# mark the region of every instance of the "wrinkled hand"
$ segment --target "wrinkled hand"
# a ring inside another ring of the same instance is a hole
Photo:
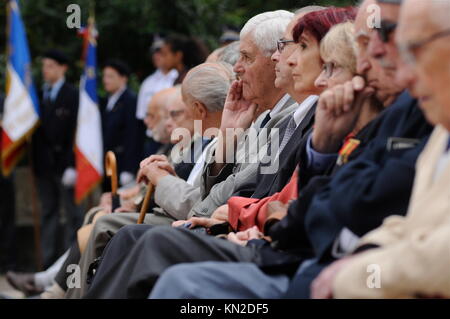
[[[311,287],[311,298],[316,299],[331,299],[333,296],[333,286],[334,280],[339,271],[349,263],[356,256],[348,256],[350,257],[345,257],[333,263],[323,270],[316,279],[312,282]]]
[[[164,176],[171,175],[165,169],[161,169],[158,162],[154,162],[147,165],[140,169],[138,176],[138,183],[143,182],[147,184],[150,183],[156,186],[157,186],[161,178],[166,177]]]
[[[180,227],[189,222],[186,220],[178,220],[173,222],[172,222],[171,226],[177,228],[175,227]]]
[[[312,138],[312,145],[315,150],[322,153],[337,153],[343,140],[353,129],[359,116],[361,108],[365,101],[375,93],[374,89],[366,85],[364,80],[361,76],[356,76],[350,81],[333,87],[327,90],[320,95],[315,117],[315,125]]]
[[[229,206],[226,204],[217,208],[211,216],[212,220],[213,219],[221,220],[223,222],[227,222],[228,220],[228,218]]]
[[[123,201],[131,200],[136,196],[138,195],[140,190],[140,186],[139,185],[135,185],[135,186],[125,189],[122,189],[118,190],[118,194]]]
[[[230,88],[224,105],[224,109],[222,114],[221,129],[224,132],[226,128],[240,128],[247,129],[251,124],[254,118],[257,109],[257,105],[251,102],[245,100],[243,96],[243,89],[242,80],[238,81],[234,81]]]
[[[140,164],[140,168],[142,168],[154,162],[168,162],[168,158],[164,155],[152,155],[147,158],[141,161]]]
[[[248,241],[255,239],[259,239],[263,238],[264,235],[258,230],[257,226],[253,226],[252,228],[236,233],[229,233],[227,237],[229,241],[239,245],[244,246],[246,245]]]
[[[140,164],[140,169],[137,175],[137,183],[144,182],[146,185],[150,182],[155,185],[155,177],[159,181],[159,179],[169,174],[174,176],[178,176],[177,175],[173,166],[169,163],[168,158],[164,155],[153,155],[143,160]],[[154,171],[153,177],[154,175],[154,180],[152,181],[150,180],[148,174],[145,172],[148,172],[151,165],[159,171]],[[161,171],[164,170],[167,174]]]
[[[182,221],[176,221],[172,223],[172,227],[178,227],[188,223],[192,224],[188,227],[191,229],[197,227],[203,227],[208,228],[213,226],[214,225],[223,223],[223,221],[218,219],[201,217],[193,217],[189,219]]]
[[[114,212],[119,213],[119,212],[122,213],[136,212],[137,211],[137,207],[132,200],[128,201],[125,201],[122,205],[121,207],[116,208]]]
[[[287,214],[288,208],[288,204],[285,204],[279,201],[272,201],[267,204],[267,217],[269,217],[274,214],[277,213],[282,213]]]

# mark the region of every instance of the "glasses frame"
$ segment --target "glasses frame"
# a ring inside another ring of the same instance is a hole
[[[450,36],[450,29],[446,29],[433,34],[427,38],[414,42],[401,44],[397,44],[398,49],[405,62],[411,65],[416,63],[416,54],[412,51],[415,51],[429,44],[434,41],[443,37]]]
[[[278,40],[277,41],[277,49],[279,53],[282,53],[287,44],[294,43],[296,42],[293,40],[280,39]]]

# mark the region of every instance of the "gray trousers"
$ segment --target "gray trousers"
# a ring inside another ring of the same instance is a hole
[[[79,288],[69,288],[66,293],[65,298],[81,298],[87,291],[88,286],[86,282],[89,267],[97,257],[101,256],[104,249],[113,236],[124,226],[129,225],[136,224],[139,214],[137,213],[115,213],[103,216],[96,221],[89,239],[85,250],[82,255],[79,263],[81,280],[80,279],[81,287]],[[174,220],[166,216],[153,214],[147,214],[144,220],[144,224],[157,225],[170,225]]]
[[[289,277],[282,275],[270,276],[261,271],[257,265],[253,263],[213,262],[198,262],[200,263],[182,264],[176,265],[167,269],[158,280],[151,293],[149,298],[154,299],[271,299],[280,298],[287,292],[289,285]]]
[[[226,240],[196,233],[188,230],[164,226],[158,227],[135,225],[125,227],[113,238],[103,253],[103,260],[98,268],[91,286],[84,298],[91,299],[104,299],[147,298],[160,275],[171,266],[182,263],[191,263],[209,261],[243,262],[260,264],[261,258],[259,251],[255,246],[245,247],[232,243]]]

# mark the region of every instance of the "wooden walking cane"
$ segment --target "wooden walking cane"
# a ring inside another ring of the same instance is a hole
[[[117,166],[117,161],[114,152],[110,151],[108,151],[105,156],[105,168],[106,176],[108,176],[111,180],[111,187],[112,207],[112,211],[113,213],[116,208],[120,207],[120,199],[117,194],[118,187]]]
[[[140,214],[138,219],[137,224],[142,224],[144,220],[146,213],[148,209],[149,204],[152,194],[154,190],[154,185],[150,183],[149,183],[148,187],[141,209]]]
[[[111,180],[111,192],[113,196],[117,195],[117,187],[118,183],[117,174],[117,163],[115,154],[111,151],[108,151],[105,156],[105,168],[106,174]]]

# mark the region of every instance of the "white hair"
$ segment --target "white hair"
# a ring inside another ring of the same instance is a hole
[[[223,110],[226,98],[230,87],[235,78],[231,65],[227,63],[218,62],[220,63],[204,63],[194,68],[187,74],[182,86],[183,94],[190,96],[194,99],[204,104],[208,111],[213,112],[217,112]]]
[[[235,65],[239,58],[239,45],[240,41],[234,41],[226,46],[222,48],[222,49],[218,54],[218,58],[217,62],[224,62],[232,65],[233,66]]]
[[[299,9],[294,12],[295,15],[311,13],[312,12],[320,11],[326,9],[327,9],[327,7],[314,5],[309,5],[311,6],[306,6]]]
[[[262,53],[266,56],[271,56],[277,48],[277,42],[283,35],[288,25],[294,16],[293,13],[283,10],[278,10],[276,11],[264,12],[253,17],[246,23],[241,31],[240,36],[241,39],[250,34],[255,44]]]

